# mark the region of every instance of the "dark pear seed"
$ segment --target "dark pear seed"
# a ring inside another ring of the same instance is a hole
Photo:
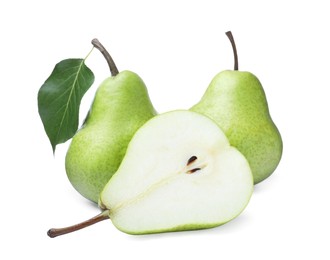
[[[195,168],[193,169],[188,171],[187,174],[191,174],[199,170],[201,170],[201,168]]]
[[[192,156],[189,160],[188,159],[187,166],[195,161],[197,158],[196,156]]]

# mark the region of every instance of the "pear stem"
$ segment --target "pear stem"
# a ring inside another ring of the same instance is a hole
[[[226,34],[230,41],[233,49],[234,57],[234,70],[236,70],[237,72],[238,68],[238,58],[237,51],[233,35],[232,35],[231,31],[227,31],[229,32],[226,32]]]
[[[111,56],[101,43],[100,43],[98,39],[94,38],[92,41],[93,46],[99,50],[103,55],[107,62],[109,66],[110,71],[112,76],[116,76],[119,72]]]
[[[47,235],[52,238],[62,235],[70,233],[84,228],[92,225],[99,222],[104,220],[109,219],[109,210],[105,210],[105,211],[90,219],[85,221],[78,224],[67,227],[61,228],[53,228],[48,230]]]

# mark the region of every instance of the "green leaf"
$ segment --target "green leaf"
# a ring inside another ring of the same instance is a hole
[[[46,132],[50,141],[54,152],[57,144],[63,143],[73,137],[78,128],[79,120],[79,110],[81,99],[94,82],[94,74],[85,64],[83,59],[67,59],[58,63],[49,77],[41,87],[38,93],[38,110]]]

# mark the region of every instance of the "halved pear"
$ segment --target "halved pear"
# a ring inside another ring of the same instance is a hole
[[[129,234],[145,234],[174,231],[192,230],[215,227],[225,223],[237,217],[247,205],[253,192],[253,177],[248,163],[244,156],[235,148],[231,146],[225,135],[215,122],[205,116],[195,112],[179,110],[158,115],[148,121],[136,132],[128,146],[126,154],[118,170],[108,182],[100,195],[99,205],[104,211],[97,216],[74,226],[57,229],[49,229],[48,236],[54,237],[75,231],[109,218],[118,229]]]
[[[248,163],[244,156],[235,148],[231,146],[225,135],[211,119],[197,113],[189,111],[174,111],[157,116],[149,121],[137,131],[130,143],[123,161],[118,170],[102,191],[99,205],[104,209],[109,209],[109,216],[115,226],[121,231],[132,234],[140,234],[209,228],[221,225],[231,220],[240,214],[247,205],[253,190],[253,177]]]

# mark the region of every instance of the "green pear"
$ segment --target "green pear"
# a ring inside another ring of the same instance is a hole
[[[99,198],[100,193],[110,178],[117,170],[125,154],[129,142],[136,131],[140,127],[148,120],[156,114],[156,112],[149,98],[146,86],[140,77],[136,74],[130,71],[123,71],[119,73],[112,63],[112,76],[106,79],[98,88],[87,118],[82,127],[74,136],[68,149],[65,161],[65,166],[68,178],[75,189],[86,198],[97,203]],[[106,57],[107,61],[110,59],[107,52]],[[94,40],[94,44],[99,44]]]
[[[252,73],[238,71],[237,53],[234,41],[230,31],[226,34],[232,42],[235,59],[235,70],[229,70],[218,73],[211,82],[201,100],[190,109],[192,110],[201,113],[211,118],[220,126],[227,136],[231,144],[244,154],[248,161],[252,170],[255,184],[261,182],[272,174],[280,162],[283,147],[281,136],[270,115],[268,106],[264,90],[259,80]]]
[[[101,194],[99,204],[103,212],[97,216],[89,220],[73,226],[59,229],[49,229],[48,236],[54,237],[78,230],[102,220],[110,218],[115,226],[120,230],[129,234],[145,234],[176,231],[192,230],[216,227],[230,221],[239,215],[247,206],[253,191],[253,177],[247,160],[237,149],[231,146],[226,136],[214,121],[205,116],[195,112],[178,110],[158,115],[151,119],[138,130],[130,142],[125,156],[118,170],[106,185]]]

